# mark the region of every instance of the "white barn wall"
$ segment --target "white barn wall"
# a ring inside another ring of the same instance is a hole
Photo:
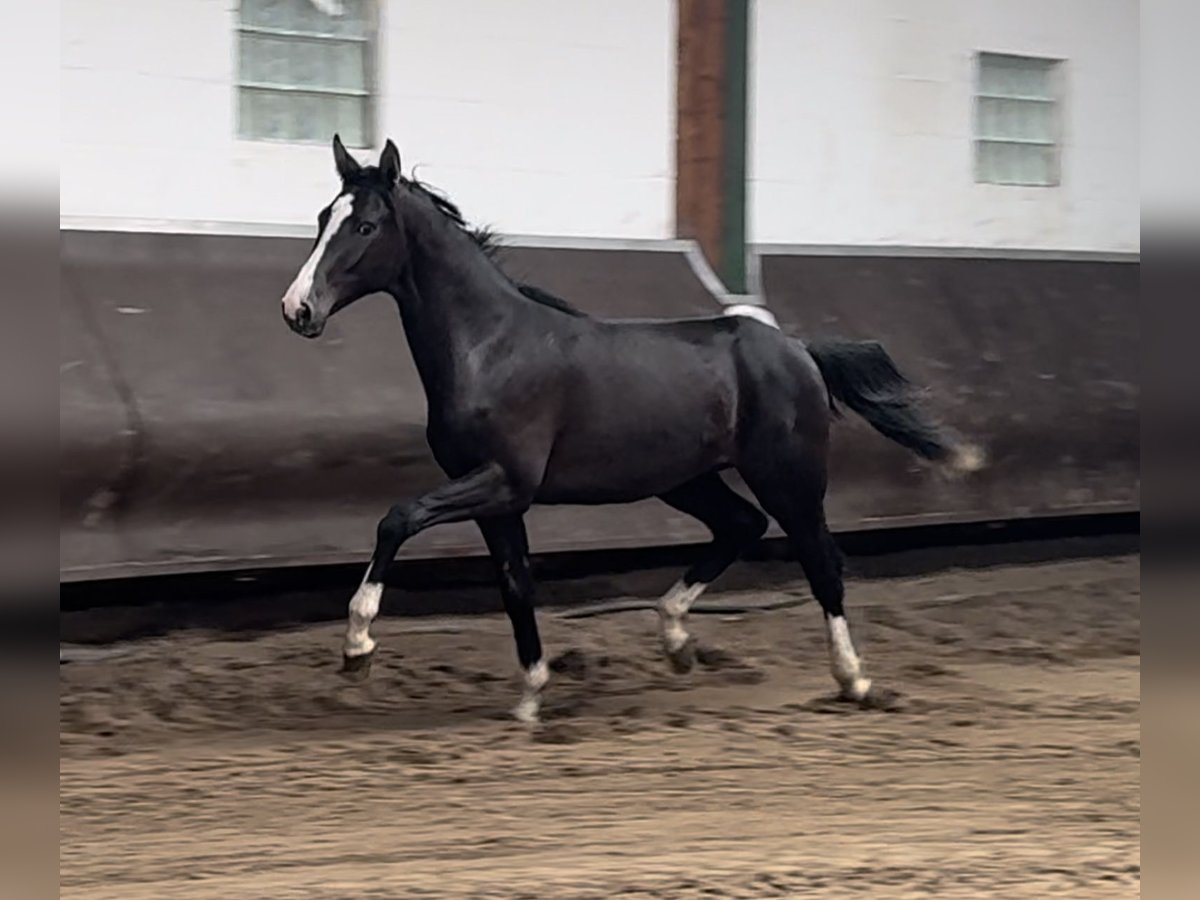
[[[469,216],[485,218],[504,231],[532,234],[670,238],[674,228],[675,90],[675,0],[507,0],[499,3],[476,0],[403,0],[386,6],[383,52],[389,63],[383,98],[383,121],[399,145],[405,164],[418,163],[420,177],[448,190]]]
[[[949,246],[1133,252],[1140,247],[1138,149],[1139,12],[1137,0],[956,0],[757,0],[752,4],[748,233],[752,243]],[[971,138],[974,52],[979,50],[1049,56],[1066,59],[1065,132],[1061,186],[1048,188],[975,184]]]
[[[386,0],[381,4],[378,133],[396,139],[407,167],[418,162],[420,176],[449,192],[471,218],[485,221],[508,233],[633,238],[667,238],[673,229],[675,50],[674,0],[505,0]],[[231,0],[126,0],[117,6],[90,0],[64,0],[62,15],[62,125],[60,211],[65,220],[149,220],[311,226],[336,187],[329,148],[247,142],[236,139],[235,40],[236,4]]]

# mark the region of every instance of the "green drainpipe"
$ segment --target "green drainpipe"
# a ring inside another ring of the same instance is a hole
[[[722,212],[720,276],[729,293],[746,293],[746,167],[749,16],[749,0],[726,0],[728,13],[726,36],[726,76],[723,133]]]

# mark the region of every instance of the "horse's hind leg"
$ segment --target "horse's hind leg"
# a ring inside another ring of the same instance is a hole
[[[853,645],[844,613],[844,591],[841,553],[827,527],[823,508],[824,480],[823,466],[797,461],[796,466],[782,465],[777,459],[761,467],[762,471],[742,469],[742,473],[755,495],[785,531],[817,601],[822,607],[827,629],[832,674],[843,696],[856,700],[864,700],[871,686],[871,681],[863,676],[861,663]]]
[[[844,591],[841,553],[827,527],[822,509],[818,507],[811,521],[800,526],[794,534],[789,534],[796,548],[796,552],[815,596],[822,607],[827,628],[832,675],[838,684],[843,696],[856,700],[864,700],[872,683],[863,675],[861,663],[852,642],[843,606]]]
[[[524,676],[523,697],[513,712],[517,719],[528,723],[537,722],[541,693],[550,675],[544,659],[534,611],[534,584],[531,572],[526,529],[520,514],[477,520],[478,525],[493,559],[506,612],[512,625],[519,660]]]
[[[660,600],[658,606],[663,647],[675,671],[686,673],[694,664],[694,649],[684,623],[690,606],[710,584],[763,535],[768,525],[767,517],[747,500],[728,487],[717,473],[709,473],[660,496],[671,507],[699,519],[714,535],[704,554]]]

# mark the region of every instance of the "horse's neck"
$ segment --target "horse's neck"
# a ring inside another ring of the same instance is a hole
[[[409,235],[409,264],[406,284],[396,293],[407,339],[432,408],[462,396],[465,388],[483,373],[476,370],[477,349],[510,327],[513,309],[512,290],[503,277],[459,229],[450,222],[424,222]]]

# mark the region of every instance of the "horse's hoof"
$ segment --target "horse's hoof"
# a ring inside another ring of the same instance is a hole
[[[871,694],[872,684],[871,679],[861,678],[857,678],[841,686],[841,698],[845,700],[862,704],[868,702],[868,699]]]
[[[516,705],[512,711],[512,716],[516,721],[528,726],[535,726],[539,724],[540,718],[540,703],[532,699],[526,698]]]
[[[365,681],[369,675],[374,654],[374,650],[367,653],[353,656],[343,655],[343,665],[339,672],[346,679],[355,682]]]
[[[680,647],[674,650],[666,650],[667,657],[673,671],[677,674],[686,674],[692,671],[696,662],[696,653],[694,641],[690,638]]]

